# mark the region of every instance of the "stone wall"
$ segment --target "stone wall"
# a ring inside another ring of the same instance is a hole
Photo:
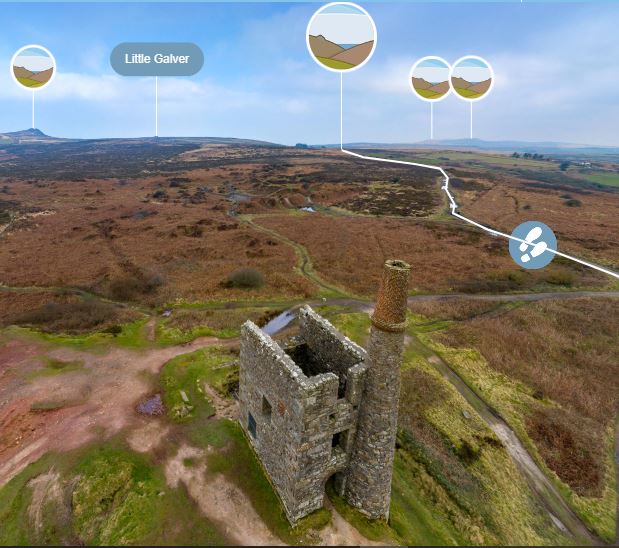
[[[365,351],[338,333],[331,324],[313,312],[308,306],[300,311],[301,327],[300,338],[334,370],[308,377],[279,346],[251,322],[246,322],[242,329],[239,396],[240,404],[240,422],[281,499],[288,518],[293,523],[323,505],[325,480],[337,472],[336,485],[342,491],[355,436],[358,411],[366,372]],[[338,397],[339,379],[335,371],[343,371],[347,378],[344,397]],[[250,431],[249,414],[255,419],[255,435]]]

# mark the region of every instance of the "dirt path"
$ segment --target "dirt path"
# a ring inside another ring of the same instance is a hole
[[[166,462],[165,469],[166,481],[171,488],[175,488],[182,482],[185,486],[189,494],[196,502],[204,514],[219,527],[226,537],[237,545],[256,546],[282,546],[282,541],[272,534],[263,522],[244,493],[221,474],[209,474],[205,457],[207,452],[183,444],[179,449],[177,455]],[[187,459],[191,459],[193,464],[189,466],[185,465]]]
[[[385,543],[378,542],[370,540],[365,537],[339,514],[327,497],[325,497],[325,507],[331,512],[332,520],[329,526],[325,527],[320,533],[320,537],[324,546],[385,546]]]
[[[135,411],[135,405],[153,389],[149,379],[158,374],[163,365],[176,356],[211,346],[228,346],[236,344],[237,340],[204,337],[183,345],[138,351],[121,348],[113,348],[105,354],[93,354],[68,348],[51,349],[43,343],[24,340],[20,343],[25,349],[12,344],[0,346],[0,364],[4,364],[0,381],[0,486],[50,450],[66,451],[80,446],[97,438],[106,438],[129,426],[143,424]],[[41,355],[67,362],[77,362],[83,365],[79,369],[59,375],[43,376],[27,379],[28,374],[40,369]],[[144,431],[142,440],[137,438],[134,445],[145,445],[150,435]],[[12,360],[20,351],[24,359]],[[41,412],[32,412],[37,407],[41,408]]]
[[[302,245],[294,241],[287,238],[276,231],[265,227],[248,218],[244,218],[239,216],[238,219],[252,227],[254,229],[267,234],[281,241],[294,249],[298,259],[298,263],[297,267],[302,275],[310,281],[321,288],[337,296],[347,297],[346,291],[340,287],[331,284],[318,275],[315,270],[310,256],[306,248]]]
[[[419,302],[448,301],[461,299],[465,300],[482,301],[494,301],[509,302],[520,301],[533,302],[547,300],[561,300],[583,298],[619,298],[619,291],[558,291],[554,292],[538,292],[515,294],[452,294],[430,295],[419,295],[408,297],[408,303]]]

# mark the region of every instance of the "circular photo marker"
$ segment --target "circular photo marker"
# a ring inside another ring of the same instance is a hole
[[[465,56],[456,61],[451,69],[450,78],[450,83],[453,90],[458,97],[467,101],[478,101],[487,95],[491,90],[494,84],[494,74],[491,65],[486,61],[480,57],[474,56]]]
[[[22,87],[32,90],[39,90],[49,85],[55,77],[56,69],[56,62],[53,56],[49,50],[39,45],[28,45],[19,49],[14,55],[11,61],[10,71],[15,82]]]
[[[515,262],[520,266],[527,269],[539,269],[545,267],[554,259],[555,255],[552,251],[548,251],[548,249],[557,250],[557,240],[553,231],[544,223],[537,221],[527,221],[518,226],[512,233],[513,238],[514,237],[524,241],[509,240],[509,252]]]
[[[359,69],[368,62],[372,55],[376,46],[377,34],[375,23],[367,11],[354,3],[346,2],[335,2],[326,5],[317,10],[309,21],[306,33],[307,46],[310,53],[314,59],[321,67],[334,72],[349,72]]]
[[[447,97],[451,89],[449,81],[451,68],[448,62],[441,58],[434,56],[427,56],[417,61],[412,67],[409,76],[409,82],[412,90],[420,99],[430,102],[436,102],[442,100]]]

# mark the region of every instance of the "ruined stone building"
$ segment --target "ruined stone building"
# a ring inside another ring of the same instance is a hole
[[[300,331],[297,344],[286,350],[251,322],[246,322],[242,329],[239,396],[241,424],[281,499],[288,518],[292,524],[323,505],[326,481],[333,476],[336,490],[352,505],[371,518],[388,518],[397,422],[397,415],[409,274],[410,266],[400,261],[387,261],[372,321],[370,339],[367,352],[341,334],[326,320],[305,305],[299,312]]]

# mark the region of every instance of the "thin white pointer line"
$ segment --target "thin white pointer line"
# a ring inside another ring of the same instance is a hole
[[[430,169],[440,172],[444,178],[444,183],[442,187],[448,197],[450,204],[450,210],[452,215],[495,236],[501,236],[505,238],[529,245],[531,244],[522,239],[516,237],[488,227],[477,222],[462,215],[457,212],[458,206],[449,189],[449,177],[443,168],[436,166],[400,160],[395,160],[366,156],[347,150],[343,148],[343,76],[340,72],[340,148],[341,152],[366,160],[406,165]],[[545,250],[598,271],[619,279],[619,274],[610,270],[604,268],[550,248]]]
[[[158,137],[158,78],[159,77],[155,76],[155,137]]]

